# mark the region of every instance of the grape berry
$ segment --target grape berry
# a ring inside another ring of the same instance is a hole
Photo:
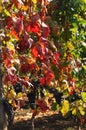
[[[21,84],[19,83],[17,83],[13,86],[15,91],[18,95],[19,92],[23,92],[23,88]]]

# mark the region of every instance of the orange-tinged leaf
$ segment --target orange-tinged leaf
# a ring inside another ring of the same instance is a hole
[[[24,4],[21,9],[25,11],[26,11],[30,8],[29,7],[28,5],[25,6]]]
[[[38,34],[40,33],[40,26],[36,23],[31,22],[29,26],[28,25],[27,30],[29,33],[32,32]]]
[[[33,57],[37,58],[38,56],[38,51],[37,46],[34,46],[32,49],[32,53]]]
[[[16,38],[17,41],[19,38],[17,33],[14,29],[10,31],[10,35]]]
[[[8,93],[7,98],[11,99],[14,98],[15,98],[16,94],[14,90],[13,89]]]
[[[23,4],[24,3],[20,0],[14,0],[13,3],[14,1],[14,5],[15,5],[17,9],[21,9],[21,8]]]
[[[79,124],[84,125],[85,121],[85,117],[81,116],[80,118],[79,116],[80,122],[81,123]]]
[[[32,1],[35,5],[37,2],[37,0],[32,0]]]
[[[4,62],[4,63],[7,68],[11,67],[11,59],[9,57],[5,59]]]

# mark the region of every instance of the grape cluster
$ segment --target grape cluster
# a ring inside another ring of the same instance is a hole
[[[12,125],[14,117],[14,112],[12,106],[9,102],[8,100],[4,99],[3,98],[3,103],[4,109],[8,117],[8,126]]]
[[[13,86],[15,91],[18,95],[19,92],[23,92],[23,88],[21,84],[19,83],[17,83]]]
[[[40,97],[44,97],[43,87],[41,87],[40,82],[39,80],[34,80],[36,81],[32,81],[32,85],[34,86],[36,92],[36,96],[38,99],[40,94]]]
[[[71,95],[70,95],[66,98],[70,103],[80,99],[82,98],[75,92]]]
[[[37,98],[38,100],[40,97],[44,97],[43,89],[40,85],[40,84],[39,80],[35,80],[30,83],[33,85],[30,89],[31,89],[30,92],[27,93],[27,95],[30,105],[31,108],[34,109],[38,106],[37,105],[35,102]]]
[[[49,93],[53,94],[53,96],[58,104],[60,104],[62,99],[63,93],[58,91],[57,89],[46,86],[45,88],[49,91]]]
[[[29,102],[31,108],[34,109],[36,106],[35,102],[36,98],[36,93],[34,89],[31,90],[31,91],[27,93],[27,95]]]

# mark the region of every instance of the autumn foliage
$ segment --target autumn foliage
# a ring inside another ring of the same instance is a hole
[[[64,116],[70,112],[74,115],[78,115],[78,117],[83,117],[86,113],[86,91],[85,87],[86,87],[85,81],[86,75],[85,70],[86,72],[86,64],[84,60],[86,55],[86,53],[84,57],[84,51],[86,51],[85,39],[86,35],[85,29],[86,25],[86,20],[85,22],[86,15],[85,11],[86,4],[85,0],[81,1],[79,0],[73,1],[69,0],[69,1],[64,0],[62,1],[58,0],[54,0],[50,2],[47,0],[10,0],[2,2],[2,9],[4,10],[0,10],[2,18],[4,18],[3,25],[3,31],[0,36],[2,41],[2,55],[3,63],[2,67],[3,73],[3,83],[4,97],[8,99],[10,103],[12,103],[13,107],[17,107],[15,100],[21,99],[25,101],[27,100],[27,93],[32,92],[33,96],[35,99],[34,103],[37,106],[33,108],[38,111],[45,112],[50,109],[55,110],[59,110],[62,114]],[[55,96],[51,97],[48,90],[47,90],[46,86],[57,90],[63,93],[62,101],[60,105],[56,99],[55,101]],[[19,83],[23,87],[23,91],[19,93],[14,92],[14,84]],[[33,81],[40,81],[36,83],[38,84],[33,84]],[[81,98],[75,98],[76,94]],[[75,99],[72,104],[73,97]],[[52,102],[48,102],[50,99]],[[10,96],[8,95],[10,91]],[[26,96],[24,99],[24,95]],[[34,90],[34,95],[33,93]],[[1,5],[0,8],[1,9]]]

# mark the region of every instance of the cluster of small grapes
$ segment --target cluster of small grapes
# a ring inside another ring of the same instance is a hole
[[[53,94],[53,96],[58,104],[61,104],[61,101],[65,99],[69,101],[71,103],[77,100],[81,99],[81,97],[77,94],[79,93],[73,92],[73,94],[68,96],[69,97],[64,98],[63,95],[63,93],[58,91],[57,89],[49,87],[49,86],[44,87],[49,91],[49,93]]]
[[[36,93],[34,89],[31,90],[31,91],[27,93],[28,101],[29,99],[30,108],[35,109],[36,107],[36,102],[35,104],[36,98]]]
[[[13,87],[15,92],[17,93],[15,94],[21,93],[19,92],[23,92],[23,88],[21,84],[20,83],[16,83]]]
[[[49,87],[50,86],[45,86],[46,90],[50,93],[54,95],[53,96],[58,104],[61,104],[63,93],[58,91],[57,89]]]
[[[82,97],[77,94],[79,93],[73,92],[73,94],[68,96],[66,99],[71,103],[72,102],[77,101],[75,100],[80,100],[81,98]]]
[[[12,105],[11,105],[7,99],[3,99],[3,103],[4,109],[8,117],[8,126],[11,126],[13,123],[14,117],[14,113]]]
[[[33,86],[32,87],[30,91],[30,92],[27,93],[27,95],[29,102],[31,108],[33,109],[37,108],[37,104],[35,103],[37,98],[38,100],[40,97],[44,97],[44,94],[43,89],[40,85],[40,84],[39,80],[35,80],[37,81],[33,81],[31,82]]]

